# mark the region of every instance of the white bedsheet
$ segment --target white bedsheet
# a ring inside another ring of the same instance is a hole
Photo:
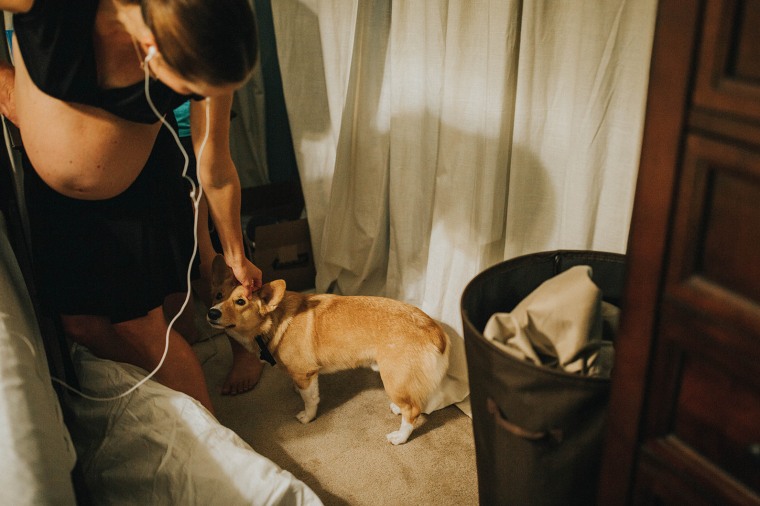
[[[88,486],[95,504],[207,505],[216,504],[227,506],[247,504],[264,505],[318,505],[322,502],[303,482],[256,452],[231,430],[223,426],[196,400],[151,380],[129,395],[113,401],[102,402],[73,397],[70,404],[78,422],[72,432]],[[98,359],[82,346],[74,348],[73,358],[83,390],[88,395],[103,397],[113,396],[126,390],[145,376],[146,372],[134,366]]]

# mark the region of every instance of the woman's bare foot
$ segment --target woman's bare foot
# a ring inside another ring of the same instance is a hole
[[[263,364],[257,355],[248,351],[237,342],[230,338],[230,341],[232,349],[233,361],[231,369],[224,383],[221,391],[222,395],[237,395],[252,390],[258,382],[261,376],[263,369]]]

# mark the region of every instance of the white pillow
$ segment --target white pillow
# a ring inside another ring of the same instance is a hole
[[[218,504],[229,506],[240,504],[315,505],[323,504],[312,490],[291,474],[256,452],[231,430],[223,426],[197,400],[150,380],[128,396],[106,402],[89,400],[72,395],[71,407],[76,417],[72,432],[90,493],[95,504]],[[88,395],[100,397],[113,396],[125,391],[147,374],[141,368],[96,358],[83,346],[74,346],[73,358],[83,390]]]

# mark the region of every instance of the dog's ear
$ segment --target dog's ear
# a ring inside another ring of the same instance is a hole
[[[281,302],[285,292],[286,286],[285,281],[280,279],[281,280],[275,280],[269,283],[263,285],[258,294],[264,305],[268,306],[270,309],[274,309]]]
[[[220,286],[224,284],[226,280],[233,276],[233,272],[227,265],[222,254],[217,254],[212,261],[212,269],[211,273],[213,286]]]

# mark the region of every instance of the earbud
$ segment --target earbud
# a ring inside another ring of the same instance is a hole
[[[144,60],[146,64],[154,57],[157,51],[155,46],[151,45],[148,50],[147,54]]]

